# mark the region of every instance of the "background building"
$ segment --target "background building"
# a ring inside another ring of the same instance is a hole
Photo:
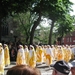
[[[1,41],[10,42],[11,41],[12,42],[16,41],[17,35],[17,30],[16,32],[17,24],[14,20],[13,22],[13,19],[11,17],[7,19],[6,22],[4,22],[1,26],[1,30],[2,28],[1,33]]]
[[[66,35],[63,39],[64,44],[73,45],[75,45],[75,31],[71,32],[71,33]]]

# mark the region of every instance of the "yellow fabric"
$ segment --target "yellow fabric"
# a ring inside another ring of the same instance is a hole
[[[47,50],[43,49],[43,62],[47,61],[46,60],[46,51]]]
[[[10,64],[10,60],[9,51],[8,47],[5,47],[4,52],[5,62],[5,66]]]
[[[70,50],[65,50],[64,53],[64,59],[66,62],[70,62],[69,61],[71,58],[71,54]]]
[[[2,53],[2,49],[0,49],[0,55]]]
[[[43,53],[42,49],[41,49],[37,51],[37,62],[42,62],[43,58]]]
[[[37,46],[36,51],[40,50],[39,49],[39,46]]]
[[[34,67],[32,68],[36,67],[36,55],[34,49],[32,52],[32,56],[29,55],[29,66]]]
[[[54,58],[52,59],[55,60],[57,59],[57,55],[58,51],[57,46],[56,46],[53,51]]]
[[[63,52],[62,50],[58,50],[57,57],[57,61],[65,59],[62,57],[64,57]]]
[[[27,66],[29,63],[29,51],[26,51],[25,54],[25,59]]]
[[[74,53],[71,54],[71,59],[74,59]]]
[[[3,65],[0,65],[0,74],[3,74],[4,73],[4,69]]]
[[[52,58],[48,53],[46,56],[46,63],[49,67],[50,64],[52,64]]]
[[[25,57],[24,50],[20,50],[22,49],[18,50],[17,59],[16,64],[19,65],[26,64]]]
[[[21,52],[18,52],[17,59],[17,65],[21,65],[23,61],[22,58],[22,57],[20,53]]]
[[[34,69],[36,62],[35,64],[34,57],[31,57],[29,61],[29,66],[33,67]]]

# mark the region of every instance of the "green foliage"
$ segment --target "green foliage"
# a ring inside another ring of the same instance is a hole
[[[36,28],[41,20],[41,17],[44,16],[44,17],[49,19],[53,21],[52,22],[56,23],[54,22],[58,21],[59,25],[60,25],[58,31],[62,33],[59,34],[63,33],[59,30],[63,28],[61,27],[65,28],[64,31],[64,33],[70,32],[70,30],[72,30],[71,24],[72,26],[72,21],[70,15],[65,15],[67,14],[72,10],[71,7],[72,3],[68,0],[29,0],[31,1],[27,0],[0,0],[0,11],[1,9],[0,14],[0,20],[1,20],[5,17],[10,14],[11,15],[17,14],[17,16],[15,15],[16,16],[15,20],[18,22],[18,26],[17,31],[20,31],[21,35],[25,35],[25,38],[29,38],[30,37],[30,33],[32,30],[33,28],[34,32]],[[51,31],[51,34],[53,29],[54,25],[51,25],[51,26],[52,29],[50,29]],[[44,28],[43,33],[41,34],[45,35],[43,34],[48,34],[44,32],[45,29]],[[41,39],[39,40],[43,41],[46,39]],[[52,34],[50,35],[50,36],[51,38]],[[45,37],[44,35],[42,38]],[[60,21],[57,20],[61,19],[60,20]]]
[[[73,17],[68,14],[66,15],[64,16],[66,16],[64,20],[59,20],[58,24],[59,23],[58,27],[59,25],[58,29],[58,33],[60,37],[62,37],[66,34],[72,32],[74,27],[73,25],[73,21],[74,21]]]
[[[48,44],[49,31],[51,29],[48,27],[44,27],[41,25],[39,25],[39,29],[36,29],[34,36],[34,42],[39,42],[43,44]]]
[[[34,0],[29,0],[31,1],[27,0],[0,0],[0,11],[1,9],[0,14],[2,17],[2,18],[7,16],[9,14],[13,15],[11,14],[13,13],[18,13],[25,12],[30,9],[31,5],[32,3],[33,5]]]
[[[17,29],[16,27],[16,32],[17,30],[20,35],[21,36],[25,39],[25,43],[28,43],[28,40],[30,36],[30,30],[32,23],[30,21],[30,12],[28,10],[28,12],[15,15],[14,14],[14,19],[18,24]]]

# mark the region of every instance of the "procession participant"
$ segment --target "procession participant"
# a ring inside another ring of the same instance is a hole
[[[54,64],[50,66],[54,68],[53,69],[52,75],[69,75],[71,67],[70,69],[70,67],[67,62],[66,62],[62,60],[58,61]]]
[[[63,50],[61,46],[58,46],[57,51],[57,61],[65,59],[64,58],[64,54]]]
[[[29,53],[28,46],[26,45],[24,45],[24,50],[26,63],[28,66],[29,62]]]
[[[34,67],[36,67],[36,54],[33,46],[31,44],[29,47],[29,66]]]
[[[68,58],[69,56],[69,62],[71,59],[72,51],[69,45],[68,47],[68,51],[69,49],[68,55],[69,53]]]
[[[56,46],[52,45],[51,46],[52,51],[53,61],[56,60],[56,54],[57,50],[56,52]]]
[[[52,64],[52,55],[53,57],[51,48],[48,44],[47,46],[46,53],[46,63],[49,67],[50,64]]]
[[[42,45],[43,55],[43,63],[47,62],[46,61],[46,50],[44,45]]]
[[[2,43],[0,43],[0,74],[4,74],[5,63],[4,58],[4,51],[2,45]]]
[[[17,65],[21,65],[26,64],[25,57],[24,50],[22,45],[19,45],[19,49],[17,55],[17,59],[16,63]]]
[[[71,50],[67,44],[64,52],[64,60],[67,62],[69,62],[71,58],[71,54],[72,54]]]
[[[38,46],[38,49],[36,51],[37,60],[36,61],[40,63],[44,62],[43,61],[43,50],[41,46]]]
[[[4,44],[4,52],[5,62],[5,66],[11,65],[10,64],[10,60],[9,49],[7,44]]]
[[[66,61],[66,54],[67,56],[66,50],[66,46],[63,45],[62,47],[64,55],[64,59],[62,60]]]
[[[17,50],[16,47],[12,47],[10,50],[10,61],[16,61],[17,54]]]
[[[47,45],[44,45],[43,52],[44,52],[43,61],[45,64],[46,62],[46,55]]]
[[[35,50],[36,54],[36,64],[38,61],[38,55],[39,47],[40,46],[36,45],[36,52]]]
[[[39,49],[39,45],[36,45],[36,51],[40,50]]]

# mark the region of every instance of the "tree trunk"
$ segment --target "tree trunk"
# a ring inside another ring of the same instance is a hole
[[[62,37],[60,37],[60,46],[62,43]]]
[[[38,19],[36,20],[38,21],[35,21],[30,34],[30,44],[33,44],[34,33],[36,28],[39,24],[41,20],[41,13],[40,11]]]
[[[26,34],[26,39],[25,41],[28,45],[29,36],[30,35]]]
[[[62,41],[63,35],[63,31],[62,29],[62,34],[60,38],[60,45],[62,45]]]
[[[50,29],[49,40],[48,44],[51,45],[52,39],[52,35],[54,24],[55,21],[52,21],[51,28]]]

